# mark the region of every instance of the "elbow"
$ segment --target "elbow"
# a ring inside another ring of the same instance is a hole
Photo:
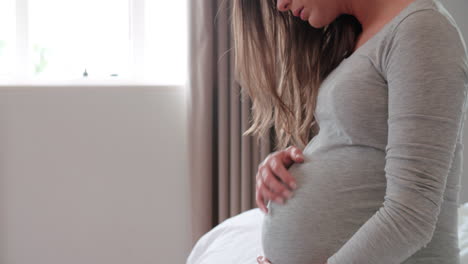
[[[401,241],[407,242],[408,244],[419,248],[426,247],[427,245],[432,239],[436,228],[438,215],[438,207],[434,206],[434,204],[421,206],[417,204],[405,203],[399,202],[388,198],[384,203],[384,208],[390,222],[389,224],[395,227],[398,230],[394,230],[401,236]]]
[[[436,223],[435,223],[427,229],[425,238],[421,241],[421,243],[420,247],[425,247],[431,242],[435,232],[436,227]]]

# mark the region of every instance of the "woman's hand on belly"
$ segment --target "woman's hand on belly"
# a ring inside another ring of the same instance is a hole
[[[296,181],[292,175],[287,170],[294,162],[304,162],[304,157],[301,150],[293,145],[283,150],[274,152],[268,155],[263,162],[259,165],[256,177],[256,202],[258,207],[266,214],[268,210],[265,204],[268,200],[273,200],[278,203],[283,204],[285,199],[290,198],[292,194],[288,187],[292,190],[296,189]]]
[[[266,257],[262,256],[258,256],[257,259],[257,263],[260,264],[271,264],[271,263]]]

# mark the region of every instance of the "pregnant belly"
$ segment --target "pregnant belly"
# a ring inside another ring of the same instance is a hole
[[[295,163],[288,169],[292,176],[296,179],[298,187],[294,192],[294,196],[286,201],[285,205],[269,202],[268,207],[269,213],[264,216],[262,228],[262,244],[265,255],[273,264],[322,264],[342,246],[382,205],[384,200],[386,184],[384,168],[385,164],[385,153],[376,149],[351,146],[347,146],[309,153],[304,151],[305,161],[301,163]]]

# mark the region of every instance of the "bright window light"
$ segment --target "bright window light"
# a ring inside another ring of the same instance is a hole
[[[7,76],[11,76],[14,74],[16,65],[15,62],[16,44],[15,7],[15,0],[0,0],[0,78],[4,78]]]
[[[128,77],[130,72],[129,66],[130,47],[128,15],[129,11],[128,0],[108,0],[104,1],[88,0],[29,0],[29,52],[30,56],[29,69],[30,75],[45,79],[60,79],[65,80],[81,78],[86,69],[89,78],[104,78],[116,74]]]
[[[181,72],[185,72],[186,63],[183,63],[187,56],[187,52],[186,48],[187,38],[186,17],[187,19],[186,1],[148,0],[145,9],[145,26],[146,24],[145,33],[145,46],[147,51],[145,55],[145,76],[149,79],[154,79],[159,80],[165,83],[173,83],[180,79]],[[163,37],[165,41],[161,41]]]
[[[184,85],[187,77],[187,0],[173,0],[169,1],[155,0],[0,0],[0,80],[6,80],[22,82],[81,82],[85,81],[111,82],[120,81],[164,85]]]

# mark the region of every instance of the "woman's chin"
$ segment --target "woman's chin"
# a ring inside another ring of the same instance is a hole
[[[315,28],[319,29],[324,27],[330,23],[329,19],[323,14],[318,13],[314,10],[312,10],[308,15],[307,20],[310,25]]]
[[[326,25],[320,21],[318,21],[312,17],[311,17],[308,19],[308,23],[313,27],[317,29],[323,28]]]

